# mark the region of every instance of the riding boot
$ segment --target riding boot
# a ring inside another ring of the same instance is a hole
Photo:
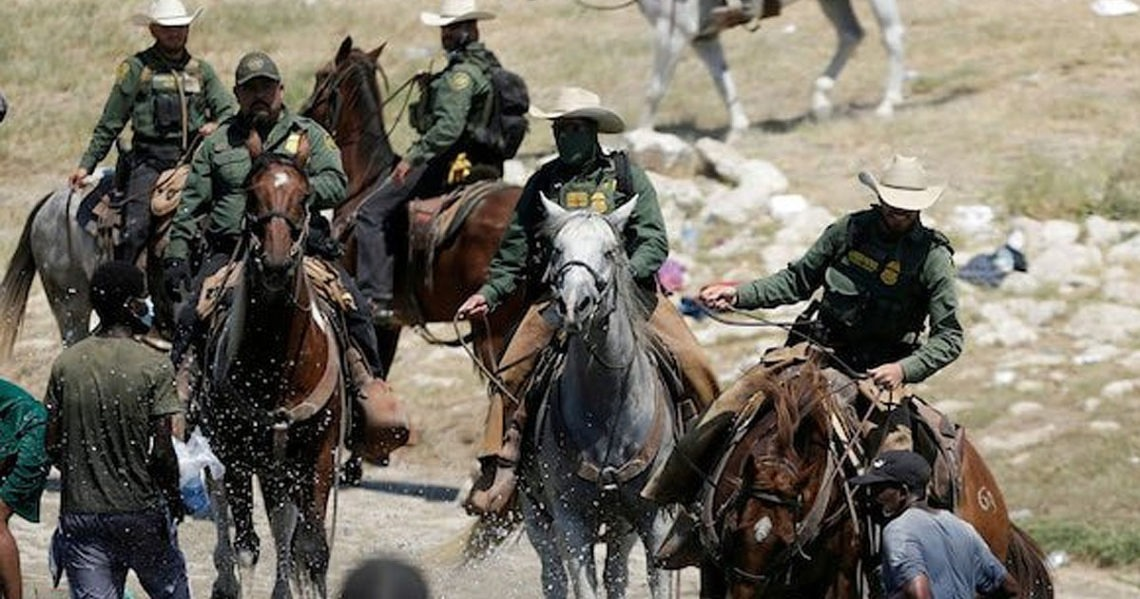
[[[518,422],[514,422],[505,434],[502,446],[498,454],[491,459],[481,459],[481,472],[480,479],[472,489],[464,503],[467,512],[474,515],[502,514],[513,505],[517,486],[517,473],[516,468],[521,455],[522,429]],[[489,479],[490,483],[480,484]]]
[[[355,454],[376,465],[387,466],[391,452],[410,443],[411,427],[406,413],[398,398],[385,381],[375,377],[358,350],[351,346],[345,354],[355,391],[352,406],[355,424],[351,429],[348,445]]]
[[[660,547],[656,548],[652,558],[656,566],[668,570],[676,570],[693,566],[699,566],[703,558],[703,551],[697,526],[700,519],[687,509],[680,509],[670,529]]]
[[[757,17],[759,0],[727,0],[724,6],[720,6],[713,8],[710,14],[710,18],[715,29],[719,31],[748,23]]]

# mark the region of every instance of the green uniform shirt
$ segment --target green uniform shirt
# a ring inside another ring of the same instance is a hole
[[[479,291],[493,308],[516,289],[519,283],[528,278],[534,283],[545,269],[547,258],[547,243],[541,234],[546,213],[540,199],[540,194],[570,210],[590,209],[600,213],[608,213],[637,196],[637,204],[624,230],[625,247],[635,279],[644,281],[654,276],[668,255],[667,235],[656,192],[644,171],[635,165],[629,164],[631,196],[618,189],[616,168],[611,154],[577,172],[557,159],[544,166],[529,179],[522,193],[511,222],[491,263],[488,281]]]
[[[45,450],[45,436],[47,420],[47,410],[42,404],[20,387],[0,378],[0,497],[14,512],[30,522],[39,522],[41,497],[50,467],[50,462]]]
[[[166,257],[185,259],[189,256],[191,245],[204,231],[207,238],[235,237],[241,234],[246,203],[245,181],[250,171],[252,162],[245,144],[249,131],[241,116],[235,116],[224,123],[202,143],[195,154],[180,204],[173,220]],[[294,155],[302,132],[307,136],[311,152],[304,169],[309,179],[312,191],[308,199],[310,207],[320,210],[335,208],[346,198],[347,178],[342,167],[340,153],[331,136],[315,122],[283,109],[279,118],[264,141],[264,150],[288,157]]]
[[[130,338],[92,336],[62,351],[53,365],[45,400],[53,418],[58,420],[61,437],[57,466],[62,474],[61,511],[67,513],[124,513],[152,509],[162,504],[163,497],[148,468],[153,419],[178,413],[183,410],[174,388],[172,365],[163,353]]]
[[[131,122],[136,146],[142,142],[159,145],[168,145],[180,152],[182,141],[181,103],[180,87],[186,98],[188,143],[200,127],[208,122],[219,122],[235,113],[235,101],[208,63],[185,54],[181,60],[171,61],[154,46],[129,58],[119,65],[114,84],[87,149],[78,165],[89,171],[106,156],[115,140],[127,123]]]
[[[820,287],[824,290],[819,312],[825,324],[838,326],[852,343],[867,346],[904,342],[918,343],[917,337],[928,319],[930,328],[928,337],[914,352],[900,360],[906,382],[919,382],[944,367],[960,355],[963,343],[963,330],[957,316],[957,301],[952,251],[942,235],[919,224],[900,239],[892,241],[885,237],[879,215],[873,209],[846,216],[829,226],[803,257],[777,273],[737,287],[737,306],[745,309],[770,308],[806,300]]]
[[[464,135],[485,124],[486,114],[485,108],[492,91],[488,70],[499,63],[492,53],[480,42],[473,42],[452,54],[448,66],[442,71],[432,77],[423,97],[411,108],[411,123],[421,135],[411,146],[404,158],[414,166],[418,166],[446,152],[462,139]]]

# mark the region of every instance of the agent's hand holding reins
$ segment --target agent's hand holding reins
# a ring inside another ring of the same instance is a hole
[[[456,315],[457,319],[462,320],[482,316],[489,312],[489,306],[487,300],[482,294],[476,293],[468,298],[458,309]]]
[[[901,365],[897,362],[893,362],[878,366],[867,371],[867,375],[875,384],[884,389],[891,390],[903,385],[904,373]]]
[[[698,296],[701,303],[710,308],[719,311],[727,311],[735,306],[737,299],[737,291],[735,285],[723,283],[716,283],[705,286],[701,289]]]

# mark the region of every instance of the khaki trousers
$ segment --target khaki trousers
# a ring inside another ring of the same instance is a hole
[[[497,390],[492,392],[486,421],[484,438],[479,457],[487,458],[498,454],[506,433],[520,406],[514,403],[522,398],[523,387],[534,367],[539,354],[551,341],[558,328],[542,314],[550,307],[549,302],[541,302],[530,306],[500,360],[499,375],[502,383],[514,398],[508,396]],[[719,386],[715,375],[701,347],[673,303],[658,292],[656,307],[649,320],[649,325],[679,365],[686,398],[694,399],[700,412],[710,406],[719,393]]]

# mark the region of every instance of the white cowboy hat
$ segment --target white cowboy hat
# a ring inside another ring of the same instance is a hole
[[[490,20],[496,18],[493,13],[476,10],[475,0],[441,0],[441,8],[439,13],[421,12],[420,19],[425,25],[442,27],[455,23],[474,20]]]
[[[175,27],[188,26],[203,12],[204,7],[200,7],[191,14],[180,0],[152,0],[147,13],[139,13],[133,16],[132,20],[136,25],[145,26],[152,24]]]
[[[566,118],[579,118],[592,120],[597,124],[599,133],[622,133],[625,129],[625,124],[622,118],[615,112],[601,105],[600,96],[590,91],[576,87],[564,87],[560,89],[552,110],[544,111],[533,105],[529,108],[529,114],[534,117],[550,120]]]
[[[873,190],[884,204],[897,209],[917,211],[926,209],[935,204],[945,190],[945,185],[928,185],[925,170],[918,158],[895,155],[883,174],[881,180],[877,179],[869,171],[861,171],[858,176],[858,180]]]

